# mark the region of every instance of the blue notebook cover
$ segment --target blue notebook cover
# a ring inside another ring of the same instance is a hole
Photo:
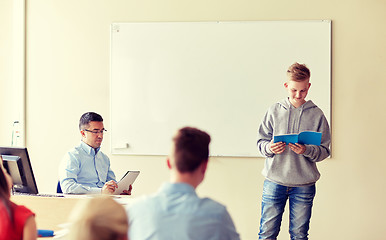
[[[52,230],[38,229],[37,232],[37,234],[39,238],[42,237],[53,237],[54,235],[54,231]]]
[[[279,142],[285,142],[286,144],[291,143],[296,143],[314,145],[320,146],[321,142],[322,133],[310,131],[305,131],[298,134],[287,134],[274,136],[274,140],[273,141],[274,143]]]

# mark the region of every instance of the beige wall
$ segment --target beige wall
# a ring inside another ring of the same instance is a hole
[[[81,139],[77,130],[78,119],[84,111],[95,111],[104,115],[106,128],[110,125],[109,76],[109,25],[113,22],[144,21],[212,21],[251,20],[292,20],[331,19],[333,28],[332,39],[332,138],[333,157],[319,164],[322,177],[317,186],[317,193],[310,231],[312,240],[338,239],[383,239],[386,234],[384,224],[385,206],[386,161],[384,151],[385,120],[386,60],[386,13],[386,0],[321,1],[299,0],[292,1],[282,0],[271,1],[259,0],[215,0],[207,1],[169,0],[165,1],[155,0],[140,1],[126,0],[78,0],[58,1],[33,0],[27,2],[27,102],[26,111],[27,143],[40,191],[54,191],[57,178],[57,166],[64,153]],[[209,196],[226,204],[243,239],[256,239],[260,214],[260,204],[263,178],[260,173],[263,166],[263,159],[247,158],[212,158],[205,182],[198,189],[200,196]],[[168,179],[164,157],[128,156],[112,156],[110,152],[110,139],[107,133],[103,149],[111,158],[113,166],[119,178],[126,169],[138,169],[142,172],[134,187],[134,196],[154,192],[161,182]],[[289,239],[286,215],[279,239]],[[0,145],[9,144],[3,133],[7,129],[1,124]],[[2,111],[9,105],[2,98],[0,104]],[[2,81],[0,87],[6,86]]]
[[[10,89],[13,89],[12,76],[12,36],[12,0],[1,0],[0,3],[0,109],[1,113],[0,122],[0,145],[7,145],[11,144],[12,123],[13,123],[11,114],[7,114],[12,110],[12,106],[9,102],[11,98],[11,93]]]

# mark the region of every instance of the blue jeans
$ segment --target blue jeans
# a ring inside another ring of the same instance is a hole
[[[289,212],[290,224],[289,229],[291,240],[300,239],[308,239],[309,224],[311,216],[311,211],[316,191],[315,183],[310,186],[292,187],[288,187],[277,184],[265,179],[263,191],[261,219],[260,226],[259,239],[276,239],[279,233],[281,222],[287,199],[289,199]]]

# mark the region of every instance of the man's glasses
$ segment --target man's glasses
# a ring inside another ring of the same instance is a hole
[[[98,134],[99,133],[104,134],[104,132],[108,131],[106,129],[98,130],[94,130],[92,131],[90,130],[85,129],[83,130],[94,134]]]

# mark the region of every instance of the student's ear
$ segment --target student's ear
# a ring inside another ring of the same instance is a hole
[[[171,164],[169,156],[167,159],[167,165],[170,170],[172,169],[172,165]]]
[[[308,85],[308,90],[310,88],[311,84],[310,82]]]
[[[201,166],[201,170],[203,174],[205,173],[207,168],[208,160],[204,162],[203,162]]]

